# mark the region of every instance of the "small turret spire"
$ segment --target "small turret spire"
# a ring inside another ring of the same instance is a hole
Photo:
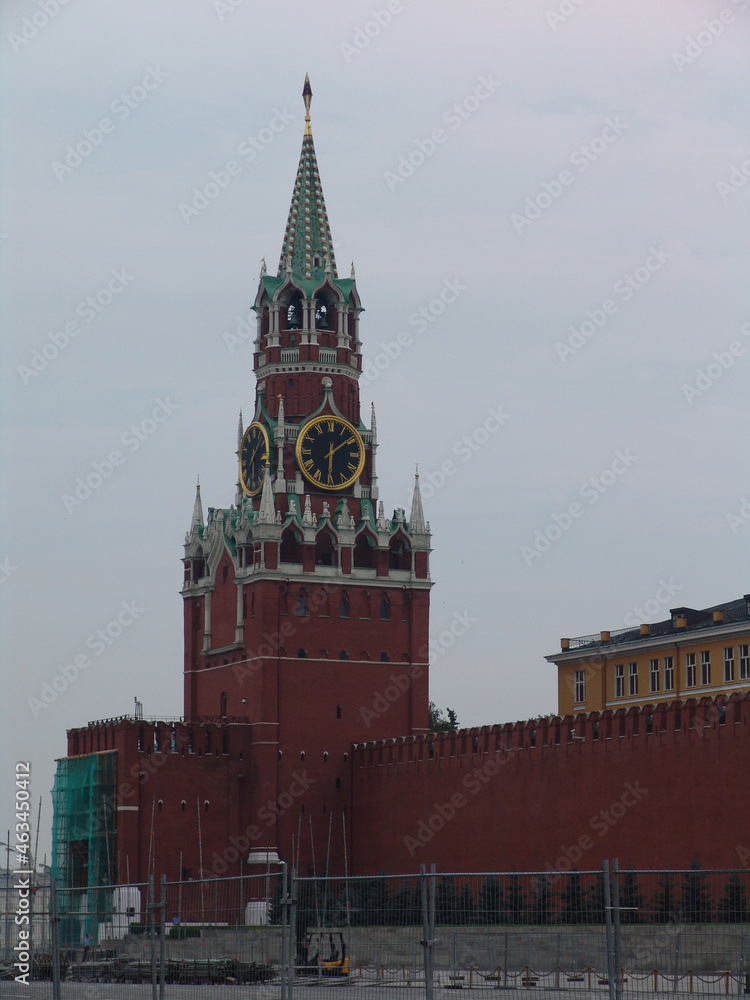
[[[193,529],[204,526],[204,521],[201,497],[199,477],[198,475],[196,487],[196,494],[191,525],[191,529]]]
[[[410,534],[420,533],[424,534],[427,530],[423,509],[419,480],[418,465],[416,466],[415,479],[411,510],[409,522],[409,528]]]
[[[313,96],[309,80],[309,75],[306,73],[305,81],[302,94],[305,107],[305,135],[311,135],[310,120],[310,108],[312,96]]]
[[[242,410],[239,411],[239,416],[237,444],[238,454],[241,448],[244,433],[243,426],[243,419]]]
[[[276,522],[274,501],[268,464],[265,469],[259,508],[256,521],[257,524],[275,524]]]

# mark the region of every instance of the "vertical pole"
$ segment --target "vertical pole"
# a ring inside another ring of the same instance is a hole
[[[436,867],[434,863],[430,865],[430,873],[428,886],[429,892],[429,918],[430,962],[429,993],[426,1000],[432,1000],[433,992],[434,970],[435,921],[436,917]]]
[[[199,847],[200,881],[201,891],[201,921],[204,926],[205,923],[205,875],[203,867],[203,851],[201,825],[200,802],[200,798],[197,796],[198,841]]]
[[[508,975],[509,945],[509,933],[506,929],[504,936],[504,944],[503,981],[503,985],[507,987]]]
[[[10,833],[9,829],[7,833],[6,846],[5,903],[5,924],[4,947],[4,957],[10,957],[12,953],[10,946],[9,924],[10,908],[9,902],[10,898],[10,867],[9,863],[10,847]]]
[[[420,887],[423,929],[423,941],[425,980],[425,994],[426,1000],[433,1000],[432,951],[433,942],[430,931],[431,924],[430,917],[430,895],[425,864],[420,864]]]
[[[602,864],[605,918],[606,938],[607,973],[609,996],[610,1000],[615,1000],[615,971],[613,957],[613,944],[612,913],[610,891],[609,866],[608,860],[604,860]]]
[[[612,875],[613,889],[612,899],[614,931],[614,966],[616,974],[615,987],[616,1000],[622,1000],[622,966],[620,912],[619,899],[619,864],[618,859],[613,859],[613,871]]]
[[[166,876],[162,873],[161,880],[160,926],[160,948],[159,971],[159,1000],[164,1000],[165,994],[165,961],[166,943],[165,939],[166,929]]]
[[[288,940],[287,929],[287,925],[289,913],[288,902],[288,875],[286,862],[281,861],[282,877],[281,900],[281,941],[280,964],[281,986],[281,1000],[286,1000],[287,986],[287,944]]]
[[[60,1000],[61,996],[60,963],[59,920],[58,912],[57,889],[55,881],[53,877],[50,882],[50,914],[51,932],[52,968],[53,1000]]]
[[[286,1000],[293,1000],[293,992],[294,972],[296,956],[297,913],[297,896],[296,871],[293,867],[290,874],[289,942],[288,949],[289,956],[288,969],[288,973],[289,979]]]
[[[158,1000],[156,958],[155,915],[154,875],[149,874],[148,881],[148,898],[147,909],[149,917],[149,925],[151,972],[152,1000]]]
[[[680,948],[681,931],[678,931],[675,942],[674,970],[673,985],[673,993],[677,992],[679,976]]]

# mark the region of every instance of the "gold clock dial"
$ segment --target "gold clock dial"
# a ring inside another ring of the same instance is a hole
[[[239,462],[240,480],[243,491],[250,496],[258,495],[262,487],[265,471],[269,463],[270,448],[268,435],[264,426],[258,422],[253,422],[246,430],[242,439]]]
[[[341,490],[353,484],[362,472],[365,460],[365,450],[363,441],[355,427],[343,418],[332,416],[319,416],[308,422],[299,433],[296,444],[296,459],[303,476],[312,484],[326,490]]]

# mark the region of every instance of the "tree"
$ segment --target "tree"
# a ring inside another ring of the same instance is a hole
[[[498,879],[488,876],[484,881],[480,889],[477,914],[479,922],[486,924],[500,924],[503,910],[504,897],[502,888]]]
[[[683,921],[693,923],[700,923],[711,922],[713,906],[710,889],[706,873],[702,871],[698,859],[693,859],[689,869],[684,875],[681,889],[680,904],[680,910]]]
[[[652,900],[651,907],[654,922],[661,923],[668,923],[676,919],[678,910],[676,891],[672,874],[664,871],[658,878],[656,891]]]
[[[459,923],[459,903],[458,896],[454,881],[451,876],[443,876],[438,883],[435,896],[436,923],[452,925]]]
[[[392,925],[402,926],[409,925],[419,925],[422,921],[420,890],[418,883],[404,880],[397,890],[389,896],[386,906],[387,922]]]
[[[529,919],[532,924],[547,924],[552,922],[555,893],[553,892],[551,880],[548,875],[541,875],[533,882],[529,910]]]
[[[505,894],[505,910],[508,923],[515,924],[519,924],[524,923],[526,915],[526,901],[525,897],[519,876],[515,873],[509,876]]]
[[[454,731],[458,728],[458,724],[456,712],[453,709],[447,708],[447,718],[432,700],[428,706],[428,726],[431,732],[447,732]]]
[[[717,915],[721,921],[731,923],[743,923],[750,922],[750,912],[748,908],[746,889],[739,872],[732,872],[725,886],[717,907]]]
[[[641,922],[644,898],[640,893],[636,873],[630,868],[623,873],[623,881],[621,886],[619,899],[620,905],[620,921],[624,924],[631,924]]]
[[[605,912],[604,875],[603,871],[599,871],[595,881],[584,895],[584,919],[580,922],[603,924],[606,919]]]
[[[573,868],[567,877],[566,883],[561,895],[561,923],[578,924],[586,922],[586,896],[584,892],[579,871]]]

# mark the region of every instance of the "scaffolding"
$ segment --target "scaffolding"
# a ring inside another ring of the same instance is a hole
[[[98,940],[99,924],[111,910],[108,892],[99,887],[115,884],[115,800],[117,751],[111,750],[58,760],[52,795],[54,812],[52,858],[52,876],[59,889],[71,890],[64,894],[68,904],[65,913],[61,912],[61,940],[70,944],[82,942],[86,933]]]

